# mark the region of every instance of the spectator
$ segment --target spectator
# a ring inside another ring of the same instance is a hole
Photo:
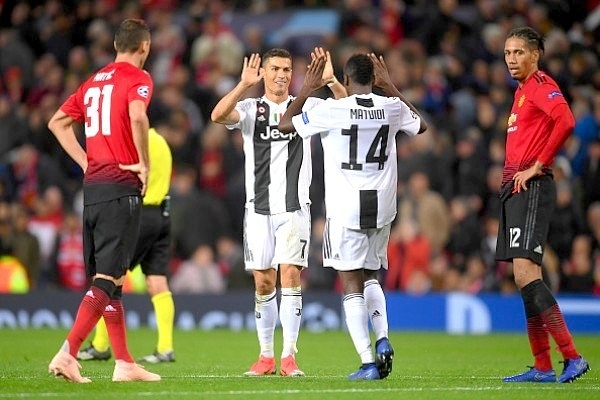
[[[584,231],[584,220],[580,210],[579,204],[575,201],[573,189],[568,181],[563,181],[556,184],[556,204],[550,224],[550,228],[548,236],[548,244],[556,253],[561,263],[567,260],[572,251],[571,247],[575,237]]]
[[[463,196],[476,196],[482,198],[485,190],[486,178],[486,170],[481,166],[485,164],[485,159],[482,155],[483,141],[482,135],[478,128],[472,127],[463,134],[458,137],[455,147],[456,161],[454,167],[455,184],[453,194]]]
[[[431,281],[429,275],[429,267],[431,263],[431,255],[430,244],[428,240],[418,229],[415,221],[408,219],[400,221],[392,230],[388,250],[388,268],[385,278],[384,286],[386,290],[398,290],[413,294],[422,294],[428,292],[431,288]]]
[[[36,289],[39,281],[41,265],[40,243],[37,237],[29,231],[29,227],[30,215],[24,206],[18,203],[14,203],[11,211],[11,215],[13,227],[10,241],[13,255],[21,262],[26,269],[31,289]]]
[[[469,256],[479,250],[482,238],[481,227],[477,215],[466,197],[458,196],[450,200],[450,218],[451,224],[449,241],[446,248],[451,258],[451,266],[463,272],[466,270],[466,262]]]
[[[0,256],[12,255],[12,245],[11,241],[12,233],[12,228],[10,220],[10,203],[4,202],[0,202]]]
[[[406,220],[413,220],[417,225],[418,229],[427,239],[431,245],[432,256],[434,257],[438,255],[442,252],[446,245],[450,236],[450,227],[449,210],[446,203],[440,194],[430,189],[428,176],[422,172],[415,172],[410,176],[408,193],[400,198],[398,214],[397,218],[401,221]],[[419,136],[413,139],[418,140]]]
[[[81,292],[88,288],[90,283],[86,273],[83,255],[83,235],[82,222],[77,214],[73,212],[67,212],[57,237],[51,263],[53,271],[56,276],[56,284],[62,289],[72,291]]]
[[[215,262],[214,253],[211,247],[207,245],[200,245],[193,253],[191,257],[183,262],[171,278],[170,283],[171,290],[177,294],[220,294],[225,291],[227,283],[220,270],[219,265]]]
[[[0,154],[4,160],[0,160],[1,164],[10,161],[6,159],[6,155],[12,150],[27,141],[28,132],[26,119],[25,119],[19,114],[15,103],[11,102],[8,96],[4,95],[2,95],[0,91]]]
[[[590,237],[583,235],[578,235],[573,240],[571,253],[569,259],[562,264],[562,274],[560,288],[561,292],[572,293],[592,293],[594,286],[594,271],[592,255],[592,243]]]
[[[208,245],[215,253],[219,239],[229,236],[229,217],[223,204],[219,199],[209,192],[199,190],[197,186],[197,171],[193,166],[184,164],[174,165],[174,173],[171,185],[172,212],[171,216],[172,226],[172,235],[175,257],[184,260],[192,258],[197,249],[202,245]]]
[[[56,160],[46,155],[41,153],[32,145],[27,142],[15,149],[9,166],[10,170],[10,182],[12,186],[11,190],[15,195],[15,199],[27,207],[30,212],[34,210],[37,200],[42,196],[46,189],[52,186],[60,188],[63,197],[66,191],[65,186],[65,178],[64,174]]]

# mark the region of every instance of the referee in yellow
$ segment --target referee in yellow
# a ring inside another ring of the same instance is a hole
[[[146,194],[143,199],[139,238],[131,269],[135,268],[139,263],[146,278],[146,284],[155,312],[158,335],[158,340],[154,353],[139,359],[138,362],[157,363],[175,361],[173,345],[173,329],[175,309],[173,298],[169,288],[167,279],[170,254],[170,219],[169,198],[168,194],[172,170],[172,157],[170,149],[166,141],[153,127],[149,129],[149,147],[150,169]],[[105,323],[103,317],[97,324],[94,338],[89,347],[79,351],[77,356],[78,360],[108,360],[111,356],[110,345]]]

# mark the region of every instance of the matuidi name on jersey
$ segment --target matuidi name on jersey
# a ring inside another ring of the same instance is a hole
[[[350,118],[354,120],[358,120],[373,119],[381,120],[385,119],[385,111],[382,109],[372,109],[374,110],[368,109],[369,110],[363,109],[350,109]]]

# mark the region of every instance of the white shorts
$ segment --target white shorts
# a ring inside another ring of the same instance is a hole
[[[323,235],[323,266],[328,267],[332,267],[336,270],[341,271],[350,271],[363,268],[369,270],[377,271],[381,268],[388,269],[387,249],[389,240],[391,223],[381,228],[363,229],[350,229],[340,224],[336,224],[335,220],[328,219],[326,223]]]
[[[246,207],[244,226],[244,257],[246,270],[264,270],[272,268],[277,269],[280,264],[289,264],[306,268],[308,264],[308,253],[310,244],[311,226],[310,206],[306,203],[300,210],[272,215],[264,215],[256,213],[253,207]]]

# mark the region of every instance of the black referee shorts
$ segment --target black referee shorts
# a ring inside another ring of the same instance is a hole
[[[547,240],[550,221],[556,202],[556,188],[552,176],[545,175],[528,181],[527,185],[528,189],[519,193],[507,194],[501,197],[499,228],[496,255],[496,259],[502,261],[510,261],[514,258],[526,258],[541,266],[544,248]]]
[[[83,240],[86,269],[89,276],[93,276],[98,273],[111,276],[117,279],[124,275],[127,269],[131,264],[138,239],[142,201],[140,196],[126,196],[116,199],[84,206],[83,215]]]
[[[170,256],[170,216],[164,214],[162,206],[154,206],[144,205],[142,208],[139,237],[132,263],[129,268],[132,269],[139,264],[142,270],[145,275],[160,275],[167,276]]]

